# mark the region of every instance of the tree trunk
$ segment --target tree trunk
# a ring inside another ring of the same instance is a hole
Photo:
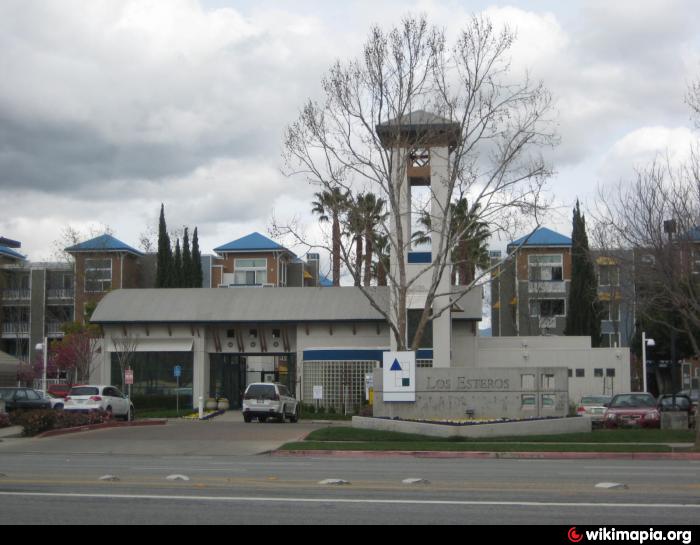
[[[371,284],[372,270],[372,258],[373,250],[372,239],[372,235],[369,231],[365,235],[365,255],[364,286],[368,288]]]
[[[356,238],[356,253],[355,276],[355,280],[354,285],[358,287],[361,286],[362,274],[363,248],[363,238],[360,234]]]

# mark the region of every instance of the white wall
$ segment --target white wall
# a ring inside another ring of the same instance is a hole
[[[631,388],[630,363],[630,353],[628,348],[592,349],[590,343],[590,337],[553,337],[516,337],[478,338],[478,351],[477,355],[478,367],[564,367],[571,370],[571,376],[569,380],[569,394],[572,402],[578,402],[582,396],[593,394],[612,394],[629,392]],[[603,377],[595,377],[595,369],[602,369]],[[583,370],[585,377],[577,377],[577,370]],[[607,377],[608,370],[614,370],[614,377]]]

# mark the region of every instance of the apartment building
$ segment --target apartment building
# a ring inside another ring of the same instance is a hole
[[[74,320],[74,267],[68,263],[51,263],[31,262],[23,255],[17,251],[21,246],[19,242],[0,239],[6,243],[11,242],[13,247],[0,246],[0,351],[19,360],[31,362],[36,344],[42,343],[44,338],[54,339],[63,337],[62,324]]]

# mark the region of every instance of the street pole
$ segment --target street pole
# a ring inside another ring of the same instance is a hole
[[[642,332],[642,356],[643,362],[642,360],[643,366],[643,392],[648,392],[647,375],[647,371],[646,348],[646,336],[645,332]]]

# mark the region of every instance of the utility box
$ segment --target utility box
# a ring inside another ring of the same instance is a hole
[[[689,427],[689,420],[687,412],[680,412],[670,411],[661,413],[661,429],[668,430],[687,430]]]

